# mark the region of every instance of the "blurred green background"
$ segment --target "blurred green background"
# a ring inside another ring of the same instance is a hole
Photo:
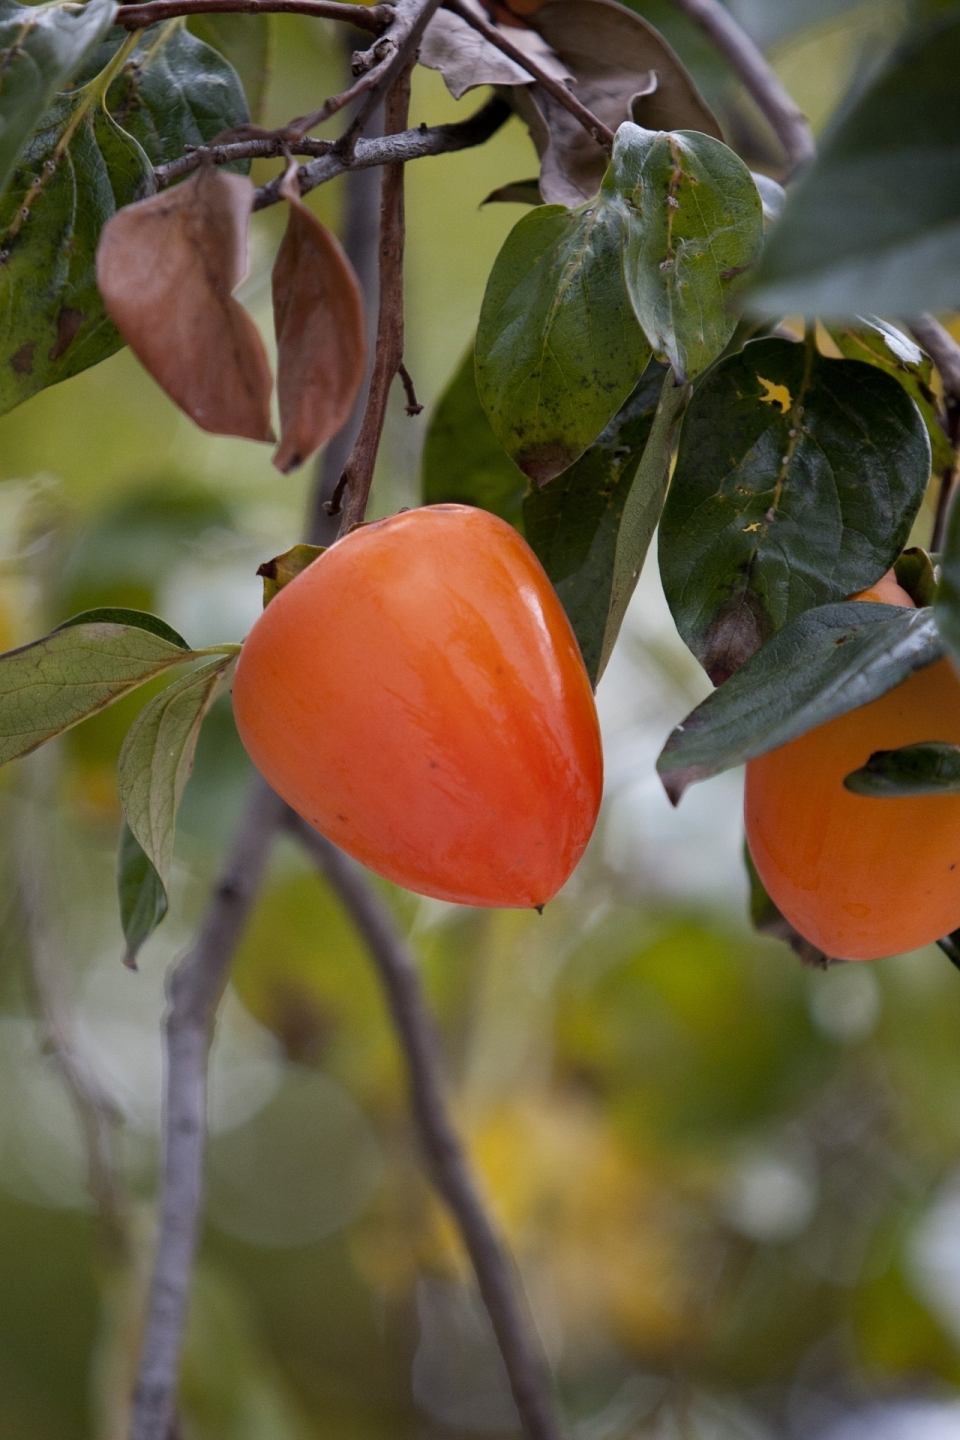
[[[419,961],[447,1043],[456,1114],[517,1259],[576,1440],[956,1440],[960,1435],[960,977],[938,950],[815,973],[747,928],[739,776],[721,776],[670,810],[652,768],[663,737],[709,687],[673,630],[654,568],[648,567],[598,698],[605,735],[608,792],[598,833],[579,872],[543,916],[470,911],[384,889]],[[506,1381],[455,1234],[419,1171],[399,1058],[372,970],[351,925],[293,845],[282,841],[236,967],[213,1050],[208,1202],[186,1354],[181,1440],[432,1440],[517,1434]],[[169,917],[145,949],[139,974],[124,972],[113,882],[119,816],[113,768],[137,700],[120,705],[0,777],[0,1438],[12,1440],[121,1440],[152,1242],[159,1129],[163,976],[189,942],[250,773],[224,700],[209,718],[183,808]],[[196,644],[242,638],[261,606],[256,566],[297,539],[311,475],[277,476],[267,447],[205,436],[180,415],[125,352],[0,419],[0,647],[11,647],[77,610],[105,602],[154,609]],[[534,173],[533,147],[515,120],[483,148],[408,166],[407,361],[428,414],[411,421],[394,395],[375,492],[377,514],[419,502],[419,456],[430,408],[472,336],[488,269],[520,208],[479,204],[492,189]],[[906,6],[881,0],[730,0],[818,128],[906,22]],[[69,1031],[120,1116],[127,1258],[106,1249],[89,1197],[79,1121],[37,1020],[37,945]],[[344,61],[339,37],[324,23],[277,16],[265,121],[278,124],[339,87]],[[691,63],[732,137],[758,166],[774,169],[775,152],[748,100],[666,0],[639,1]],[[278,210],[257,215],[244,299],[269,337],[269,271],[283,219]],[[437,74],[416,72],[413,122],[462,116]],[[23,876],[41,877],[43,934],[25,924]],[[310,197],[325,220],[338,226],[345,193],[338,183]]]

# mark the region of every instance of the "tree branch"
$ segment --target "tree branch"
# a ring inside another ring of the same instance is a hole
[[[252,909],[267,862],[270,843],[283,812],[282,803],[261,779],[251,791],[228,862],[217,884],[194,947],[174,970],[168,985],[168,1008],[164,1023],[166,1050],[164,1145],[159,1233],[140,1362],[133,1402],[130,1440],[168,1440],[176,1403],[181,1348],[200,1223],[206,1130],[207,1062],[214,1021],[234,953]]]
[[[341,174],[470,148],[486,142],[513,114],[507,101],[495,96],[466,120],[432,127],[423,126],[385,137],[357,139],[352,156],[344,156],[338,152],[334,141],[304,139],[291,143],[278,137],[259,137],[216,146],[199,147],[154,171],[158,187],[163,188],[182,176],[198,168],[206,158],[218,165],[248,158],[281,158],[285,150],[321,156],[319,163],[301,166],[297,173],[302,195]],[[281,200],[280,177],[256,190],[255,209],[263,209]]]
[[[358,436],[327,509],[330,514],[337,514],[344,490],[349,491],[341,528],[344,534],[364,517],[385,417],[390,388],[402,362],[404,338],[403,321],[403,258],[405,231],[404,200],[404,167],[402,162],[393,162],[384,169],[381,193],[379,242],[379,304],[376,348],[366,407]],[[408,65],[386,97],[384,117],[385,138],[403,132],[408,117],[412,63]]]
[[[388,27],[393,16],[393,7],[385,5],[366,6],[342,3],[337,0],[148,0],[148,3],[121,4],[114,19],[115,24],[129,30],[145,28],[159,21],[178,16],[217,13],[293,13],[345,22],[379,36]]]
[[[775,72],[749,35],[743,30],[720,0],[673,0],[674,5],[705,33],[742,82],[773,129],[784,151],[787,161],[786,180],[816,156],[815,142],[806,118],[781,83]]]
[[[499,50],[524,69],[550,94],[577,119],[587,132],[609,154],[612,150],[615,133],[579,101],[571,90],[546,72],[528,55],[510,41],[501,30],[489,23],[457,0],[443,0],[443,7],[463,20]]]
[[[368,883],[360,867],[292,811],[287,810],[287,823],[334,889],[366,943],[378,971],[408,1071],[412,1106],[420,1142],[434,1183],[455,1220],[476,1273],[478,1285],[497,1337],[524,1430],[530,1440],[558,1440],[561,1432],[545,1364],[530,1317],[525,1312],[519,1281],[484,1206],[467,1157],[447,1112],[440,1041],[421,988],[418,972],[389,912]]]

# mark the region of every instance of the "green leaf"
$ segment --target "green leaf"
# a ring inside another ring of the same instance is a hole
[[[523,504],[524,532],[555,588],[575,632],[592,685],[597,685],[619,627],[612,614],[618,544],[628,498],[643,487],[638,474],[664,387],[666,369],[653,360],[629,399],[595,442],[571,468],[542,489],[532,489]],[[654,525],[659,511],[654,481],[647,509]]]
[[[191,32],[222,55],[235,70],[242,84],[251,116],[255,121],[261,118],[270,73],[271,57],[271,32],[269,18],[266,14],[240,14],[220,13],[191,16],[187,26]]]
[[[131,726],[121,752],[118,769],[118,789],[128,826],[155,870],[165,888],[173,855],[176,817],[183,791],[192,769],[200,728],[207,711],[228,683],[235,657],[224,656],[187,674],[171,684],[145,706]]]
[[[849,711],[878,698],[916,672],[942,658],[944,650],[931,609],[915,610],[869,602],[846,602],[807,610],[778,634],[675,728],[661,753],[657,767],[668,794],[675,805],[688,786],[762,755]]]
[[[135,627],[156,635],[189,652],[191,648],[181,635],[160,618],[147,612],[121,607],[108,606],[95,608],[81,612],[64,621],[56,627],[54,633],[76,626],[103,623]]]
[[[325,552],[326,547],[302,543],[298,543],[282,554],[265,562],[258,567],[257,573],[263,580],[263,602],[264,608],[279,592]]]
[[[495,435],[480,401],[477,389],[473,344],[471,345],[437,403],[432,415],[424,446],[422,464],[422,497],[427,504],[448,502],[470,504],[489,511],[522,529],[522,506],[528,483],[526,476],[512,461]]]
[[[870,798],[893,798],[934,795],[960,794],[960,747],[949,743],[932,741],[906,746],[895,750],[877,751],[870,755],[866,765],[845,777],[844,787],[853,793]]]
[[[823,142],[818,160],[794,187],[756,275],[750,307],[769,314],[799,313],[844,316],[857,313],[910,314],[955,308],[960,260],[960,14],[954,12],[913,32],[894,53],[855,102],[848,106]]]
[[[632,390],[650,359],[650,349],[630,309],[620,268],[621,204],[599,199],[572,212],[560,206],[540,206],[518,221],[496,259],[485,293],[476,342],[476,371],[479,396],[497,437],[522,471],[542,486],[575,462],[605,427]]]
[[[94,257],[102,227],[116,210],[151,193],[154,185],[150,162],[138,143],[122,131],[102,107],[94,83],[58,99],[44,117],[42,126],[30,141],[0,207],[0,415],[37,392],[83,370],[122,348],[123,340],[106,315],[95,281]]]
[[[828,326],[829,333],[844,356],[878,366],[898,380],[916,404],[924,420],[931,443],[934,473],[941,474],[953,465],[953,450],[946,433],[938,418],[938,403],[931,384],[933,367],[930,358],[903,332],[877,316],[858,317],[852,322],[838,322]]]
[[[43,743],[110,705],[152,677],[194,658],[195,652],[183,648],[179,636],[173,641],[139,625],[99,621],[85,621],[59,629],[31,644],[0,655],[0,765],[32,751]]]
[[[136,957],[141,947],[165,917],[168,909],[167,892],[154,867],[125,821],[122,828],[118,856],[117,885],[121,922],[126,943],[123,963],[130,968],[136,968]]]
[[[138,142],[155,167],[182,156],[188,147],[207,144],[222,132],[250,122],[250,113],[238,74],[220,52],[191,33],[181,17],[149,28],[107,92],[107,108],[119,125]],[[250,170],[249,160],[225,167],[243,174]]]
[[[114,0],[88,0],[87,4],[22,5],[5,0],[0,5],[0,53],[3,59],[0,69],[0,195],[6,188],[20,154],[58,90],[62,89],[104,35],[115,9]]]
[[[937,581],[936,572],[931,555],[920,547],[913,546],[903,551],[894,563],[894,569],[897,582],[907,593],[918,608],[932,605],[936,599]]]
[[[858,592],[876,581],[893,564],[909,534],[930,476],[929,440],[917,408],[898,382],[874,366],[822,357],[812,347],[774,338],[751,342],[717,366],[698,387],[685,419],[677,464],[660,527],[659,554],[665,592],[680,634],[717,684],[728,677],[773,634],[805,610]]]
[[[934,602],[935,612],[939,631],[955,665],[960,669],[960,506],[955,495],[949,510],[944,546],[940,559],[940,575]]]
[[[624,219],[624,274],[633,309],[657,357],[669,361],[680,379],[691,378],[703,371],[724,349],[738,323],[733,297],[760,256],[763,239],[763,211],[760,195],[748,168],[731,149],[711,136],[693,131],[654,132],[626,122],[617,131],[612,160],[600,194],[609,200],[618,197]]]

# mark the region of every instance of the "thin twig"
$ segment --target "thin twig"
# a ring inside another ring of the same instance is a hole
[[[289,143],[275,137],[249,139],[228,144],[198,148],[155,170],[157,188],[163,188],[199,167],[207,159],[218,165],[249,158],[281,158],[286,148],[295,152],[320,154],[320,161],[299,167],[298,178],[302,195],[344,173],[453,152],[485,143],[507,120],[512,112],[507,101],[495,96],[466,120],[432,127],[421,126],[392,136],[358,139],[352,156],[346,157],[335,151],[335,142],[308,139]],[[257,189],[254,208],[262,209],[280,201],[280,178]]]
[[[364,518],[385,418],[388,395],[403,358],[403,259],[405,228],[404,205],[404,163],[394,163],[385,167],[382,178],[379,242],[379,300],[376,348],[366,407],[359,433],[328,511],[336,514],[335,506],[346,487],[349,493],[342,523],[342,534]],[[384,111],[385,136],[402,132],[406,126],[409,108],[411,64],[407,66],[386,97]]]
[[[398,367],[398,375],[402,382],[406,397],[406,414],[410,417],[415,417],[423,412],[424,407],[418,401],[413,380],[402,360]]]
[[[354,101],[361,100],[355,116],[339,144],[348,155],[355,138],[379,103],[394,87],[403,70],[415,56],[417,48],[428,23],[440,5],[440,0],[397,0],[389,28],[365,54],[362,73],[352,86],[341,94],[328,100],[315,112],[290,123],[283,132],[287,139],[296,139]]]
[[[161,1211],[157,1246],[140,1363],[133,1400],[130,1440],[168,1440],[176,1403],[180,1357],[201,1213],[206,1124],[207,1064],[215,1015],[225,986],[232,958],[251,912],[267,862],[270,844],[283,810],[282,803],[262,779],[252,789],[225,868],[215,888],[194,947],[174,970],[168,985],[168,1010],[164,1020],[166,1067]]]
[[[457,0],[443,0],[443,7],[459,17],[534,78],[542,87],[577,119],[587,132],[608,154],[612,151],[614,132],[577,99],[575,95],[566,85],[552,77],[528,55],[510,41],[504,33]]]
[[[930,356],[940,375],[944,387],[947,433],[955,453],[960,435],[960,345],[934,316],[926,312],[905,322],[914,337]],[[958,467],[954,464],[942,475],[930,545],[933,552],[940,552],[945,537],[950,504],[955,488]]]
[[[174,973],[170,989],[170,1008],[166,1023],[166,1057],[164,1133],[166,1137],[160,1222],[153,1284],[148,1305],[130,1440],[171,1440],[163,1422],[173,1414],[178,1386],[180,1351],[201,1207],[205,1124],[206,1071],[210,1037],[219,994],[261,878],[271,843],[285,809],[262,780],[253,785],[222,879],[214,889],[195,947]],[[363,284],[373,267],[365,260],[366,228],[356,213],[345,237],[347,252]],[[369,179],[365,175],[350,178],[349,202],[355,210],[371,199]],[[315,495],[311,502],[306,537],[317,543],[317,500]],[[356,203],[352,193],[360,180],[365,198]]]
[[[535,1330],[521,1298],[521,1286],[482,1200],[466,1154],[447,1113],[441,1044],[422,990],[417,969],[390,914],[357,865],[292,811],[287,812],[288,825],[329,881],[365,941],[379,973],[408,1071],[412,1106],[419,1137],[435,1185],[454,1217],[475,1270],[478,1285],[497,1337],[527,1440],[558,1440],[561,1433],[545,1361],[534,1338]]]
[[[742,82],[773,129],[785,153],[788,167],[783,178],[787,179],[816,156],[815,140],[806,118],[787,91],[758,47],[719,0],[673,0],[674,5],[705,33]]]
[[[52,900],[44,880],[53,868],[38,833],[39,823],[25,824],[17,850],[17,895],[25,926],[31,968],[45,1044],[60,1072],[76,1114],[81,1134],[86,1165],[88,1190],[95,1206],[104,1252],[110,1263],[120,1266],[129,1258],[128,1200],[123,1186],[117,1143],[122,1117],[108,1093],[103,1088],[77,1038],[64,991],[65,959],[53,915]]]
[[[910,330],[916,340],[930,356],[940,374],[946,393],[960,402],[960,344],[932,314],[924,313],[907,321]]]
[[[120,4],[114,19],[115,25],[131,30],[144,28],[162,20],[178,16],[213,13],[293,13],[345,22],[376,35],[382,34],[392,20],[393,11],[390,5],[366,6],[342,3],[337,0],[147,0],[147,4]]]

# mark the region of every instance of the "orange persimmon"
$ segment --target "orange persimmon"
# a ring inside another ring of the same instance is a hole
[[[241,738],[258,769],[292,808],[352,856],[399,885],[439,899],[484,906],[539,907],[555,895],[578,863],[594,827],[602,792],[602,754],[594,700],[576,640],[551,583],[527,544],[507,523],[479,509],[449,504],[426,507],[363,526],[336,543],[276,595],[252,629],[242,649],[234,684],[234,709]]]
[[[750,853],[767,892],[795,929],[831,957],[850,960],[871,959],[911,950],[932,942],[960,926],[960,796],[877,799],[854,795],[843,787],[844,777],[864,765],[872,752],[933,740],[960,744],[960,681],[946,658],[918,672],[886,694],[747,764],[744,819]],[[913,602],[891,574],[853,599],[912,606]]]

